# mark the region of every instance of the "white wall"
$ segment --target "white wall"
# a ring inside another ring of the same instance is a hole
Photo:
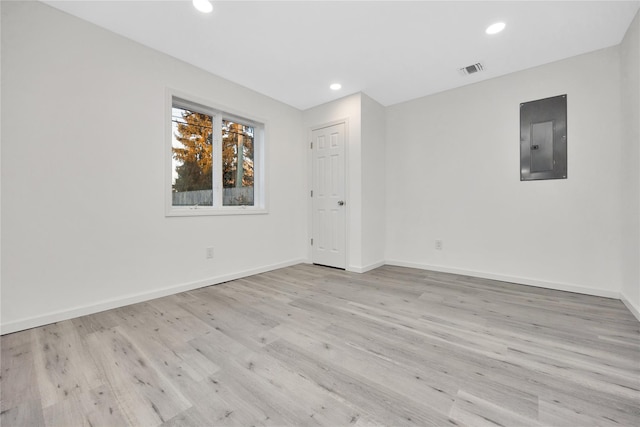
[[[1,103],[2,95],[2,86],[0,83],[0,236],[2,235],[2,200],[1,193],[3,176],[2,169],[2,151],[1,147],[2,139],[2,101]],[[0,324],[1,326],[2,312],[2,303],[1,305],[2,297],[2,263],[0,262]],[[2,259],[2,240],[0,237],[0,260]],[[0,27],[0,46],[3,46],[2,32]],[[2,53],[4,49],[0,48],[0,64],[2,64]],[[0,0],[0,17],[2,13],[2,3]],[[2,71],[0,65],[0,82],[2,79]]]
[[[622,219],[622,292],[623,300],[640,320],[640,166],[640,13],[638,13],[630,26],[620,47],[621,61],[622,128],[622,200],[623,204]]]
[[[623,183],[620,167],[621,145],[620,115],[621,111],[619,49],[614,47],[389,107],[387,111],[387,259],[388,263],[457,272],[618,298],[621,287],[621,187]],[[519,180],[519,103],[562,94],[568,94],[568,179],[527,182]],[[435,239],[443,239],[443,251],[434,250]]]
[[[366,94],[362,94],[361,98],[362,150],[362,179],[362,264],[363,270],[369,270],[384,264],[385,254],[386,204],[385,160],[385,146],[386,132],[385,125],[386,109]]]
[[[300,111],[36,2],[2,2],[2,333],[8,332],[285,265],[302,261],[306,252],[303,237],[308,222],[298,209],[306,203],[306,153],[300,141],[303,131]],[[169,87],[268,121],[267,164],[269,215],[197,217],[164,217],[165,89]],[[215,260],[205,260],[205,247],[214,246]]]
[[[361,121],[361,94],[357,93],[307,110],[302,113],[304,127],[306,131],[305,145],[308,160],[307,165],[307,188],[311,190],[312,175],[311,156],[308,143],[311,139],[311,129],[331,123],[343,122],[347,124],[346,174],[347,242],[347,271],[361,271],[363,266],[362,261],[362,249],[361,245],[362,237],[362,192]],[[311,200],[307,198],[308,237],[305,241],[309,242],[311,234]],[[311,262],[311,250],[310,245],[307,249],[307,260]]]
[[[640,264],[639,91],[639,25],[637,16],[622,45],[386,108],[364,94],[356,94],[302,112],[36,2],[2,2],[1,223],[1,328],[5,333],[291,264],[310,259],[311,210],[308,192],[311,180],[310,154],[307,145],[311,127],[347,120],[348,271],[365,271],[383,262],[455,272],[607,296],[622,296],[638,316]],[[267,120],[267,157],[269,215],[183,218],[164,216],[165,91],[167,87]],[[538,182],[519,182],[519,103],[568,93],[569,179]],[[215,247],[215,260],[207,261],[203,253],[206,246]],[[434,239],[444,240],[444,251],[434,250]]]

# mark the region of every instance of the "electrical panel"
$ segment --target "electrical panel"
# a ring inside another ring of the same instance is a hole
[[[521,181],[553,179],[567,179],[567,94],[558,96],[527,102],[520,104],[520,167]]]

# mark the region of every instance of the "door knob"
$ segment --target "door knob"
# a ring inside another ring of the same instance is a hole
[[[338,205],[341,206],[342,206],[346,203],[344,201],[340,200],[339,202],[338,200]]]

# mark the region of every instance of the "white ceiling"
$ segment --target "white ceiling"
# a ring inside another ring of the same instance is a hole
[[[599,49],[619,44],[640,5],[640,1],[281,1],[214,1],[214,13],[204,15],[196,11],[189,1],[44,1],[52,6],[295,107],[305,109],[361,90],[386,106]],[[477,74],[463,77],[457,69],[481,61],[487,69]],[[497,21],[503,21],[508,25],[502,33],[491,36],[484,34],[485,27]],[[337,92],[330,91],[329,83],[340,82],[344,88]]]

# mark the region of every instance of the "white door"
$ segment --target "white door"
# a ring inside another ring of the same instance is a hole
[[[312,245],[312,263],[341,268],[346,268],[346,232],[345,221],[346,217],[345,184],[345,125],[343,123],[312,131],[313,180],[312,187],[313,226]]]

